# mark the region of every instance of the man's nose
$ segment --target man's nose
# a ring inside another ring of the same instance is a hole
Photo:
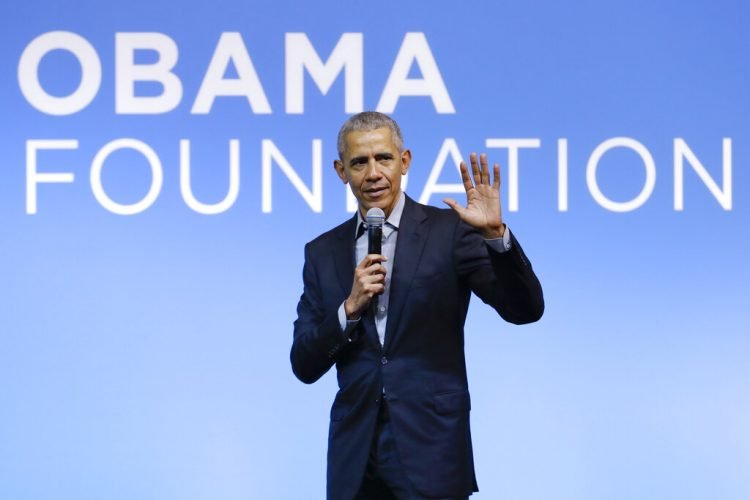
[[[368,163],[367,171],[366,172],[366,176],[368,180],[372,179],[376,179],[380,178],[382,174],[375,159],[371,159]]]

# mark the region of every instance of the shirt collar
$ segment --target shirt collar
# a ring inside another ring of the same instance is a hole
[[[398,229],[403,214],[403,210],[405,205],[405,194],[401,190],[399,198],[390,215],[385,222],[384,229],[388,229],[390,225],[394,229]],[[355,227],[357,228],[364,222],[362,218],[359,210],[357,210],[357,224]],[[356,228],[355,231],[356,234]]]

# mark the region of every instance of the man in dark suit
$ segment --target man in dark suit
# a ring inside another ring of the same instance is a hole
[[[415,203],[401,191],[400,182],[410,165],[412,152],[404,148],[399,126],[383,113],[367,112],[352,116],[340,129],[338,144],[340,158],[333,164],[340,179],[350,186],[360,206],[356,216],[305,245],[304,290],[299,302],[291,356],[293,372],[305,383],[313,383],[336,364],[339,388],[331,410],[328,456],[328,499],[373,499],[465,498],[476,490],[469,422],[470,404],[464,354],[464,327],[471,291],[496,310],[505,320],[518,324],[539,320],[544,308],[541,286],[519,244],[502,221],[499,166],[494,164],[492,180],[485,155],[471,154],[471,176],[465,163],[461,163],[461,173],[468,200],[465,208],[453,200],[444,200],[454,210],[440,209]],[[367,237],[359,237],[358,227],[371,207],[381,208],[386,215],[382,254],[367,254]]]

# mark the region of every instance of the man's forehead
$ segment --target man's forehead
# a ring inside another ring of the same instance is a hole
[[[394,146],[391,130],[385,127],[367,130],[357,130],[349,132],[346,136],[345,139],[348,149],[367,148],[375,146],[390,148]]]

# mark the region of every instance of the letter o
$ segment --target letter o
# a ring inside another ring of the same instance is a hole
[[[99,89],[101,81],[101,64],[95,49],[86,39],[75,33],[64,31],[53,31],[42,34],[30,42],[21,55],[18,67],[18,80],[20,89],[26,99],[33,107],[42,112],[52,115],[70,115],[83,109],[93,100]],[[48,94],[42,87],[39,81],[38,68],[43,57],[51,51],[59,49],[66,50],[75,56],[81,66],[81,79],[77,88],[70,95],[59,97]]]
[[[149,208],[157,198],[161,190],[163,182],[163,170],[159,157],[150,146],[143,142],[135,139],[124,138],[112,141],[108,143],[98,151],[92,162],[90,177],[92,191],[95,197],[103,207],[113,213],[120,215],[135,215]],[[115,202],[105,193],[101,181],[101,174],[104,162],[110,154],[118,150],[127,148],[139,151],[147,160],[152,172],[152,179],[151,186],[147,194],[137,203],[126,205]]]
[[[586,179],[589,191],[597,203],[605,209],[615,212],[627,212],[639,208],[650,196],[655,186],[656,172],[654,159],[646,147],[634,139],[626,137],[617,137],[606,140],[596,147],[589,158],[587,165]],[[616,202],[609,199],[600,191],[596,178],[596,173],[600,159],[606,152],[616,147],[626,147],[636,152],[643,160],[646,172],[646,177],[644,185],[640,193],[630,201],[624,202]]]

